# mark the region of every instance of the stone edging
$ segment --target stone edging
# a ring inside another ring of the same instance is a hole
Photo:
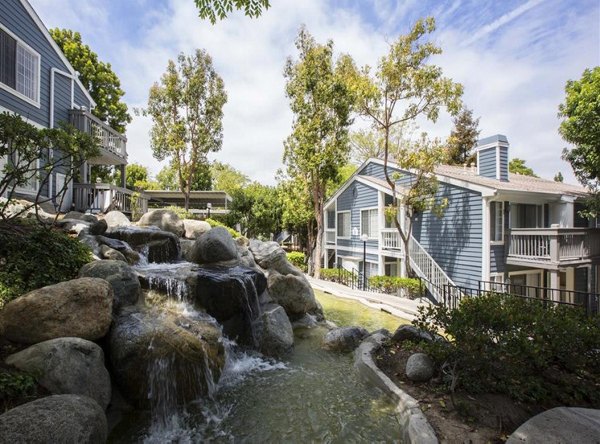
[[[379,369],[372,358],[372,354],[376,349],[380,347],[385,337],[381,334],[377,333],[365,339],[355,351],[354,358],[354,366],[362,377],[383,391],[388,395],[397,403],[396,410],[400,417],[401,431],[401,437],[404,442],[411,444],[436,444],[439,442],[433,429],[420,409],[417,401],[399,388]]]

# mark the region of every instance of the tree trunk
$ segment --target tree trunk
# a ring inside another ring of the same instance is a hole
[[[189,209],[189,191],[185,190],[183,190],[184,198],[184,205],[185,211],[188,211]]]
[[[314,259],[313,263],[314,267],[314,272],[313,276],[317,279],[321,278],[320,277],[320,271],[322,267],[322,263],[321,259],[323,248],[322,249],[323,239],[323,220],[322,207],[321,210],[317,217],[317,232],[316,237],[315,248],[313,253]]]

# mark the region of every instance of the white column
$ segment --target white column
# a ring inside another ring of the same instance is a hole
[[[490,253],[491,255],[490,246],[490,204],[489,197],[483,197],[482,202],[482,270],[481,281],[490,281]]]
[[[554,300],[555,301],[559,301],[560,299],[560,280],[559,271],[557,270],[549,270],[550,280],[550,284],[551,292],[550,299]]]

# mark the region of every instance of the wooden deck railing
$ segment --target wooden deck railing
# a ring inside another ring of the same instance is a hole
[[[515,262],[526,262],[555,265],[565,264],[586,261],[600,257],[600,229],[594,228],[546,228],[542,229],[514,229],[510,230],[507,260]]]
[[[73,198],[76,211],[84,212],[88,211],[93,212],[106,212],[112,210],[117,210],[122,212],[131,214],[134,210],[140,214],[144,214],[148,209],[148,198],[143,193],[136,193],[130,190],[109,184],[74,184],[73,193]]]
[[[126,143],[127,141],[126,137],[116,131],[86,110],[78,110],[74,109],[70,111],[70,118],[71,124],[81,131],[96,137],[98,140],[101,148],[111,153],[124,160],[127,159]]]

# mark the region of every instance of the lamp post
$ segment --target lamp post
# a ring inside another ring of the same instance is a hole
[[[212,205],[211,203],[207,203],[207,218],[210,218]]]
[[[368,239],[368,234],[362,234],[360,238],[363,243],[363,283],[362,287],[363,291],[366,291],[366,243]]]

